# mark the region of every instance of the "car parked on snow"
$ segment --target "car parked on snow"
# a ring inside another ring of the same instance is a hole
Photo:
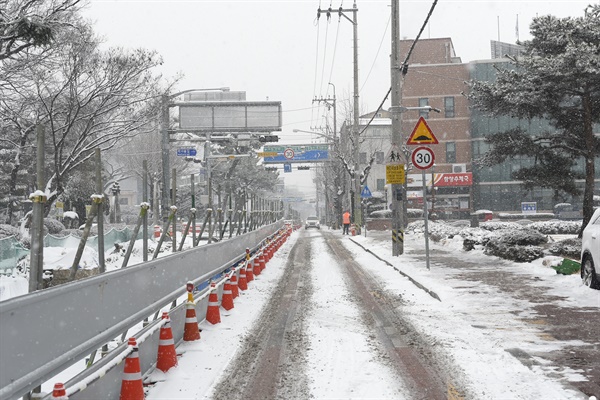
[[[320,223],[318,217],[314,216],[309,216],[306,221],[305,225],[305,229],[314,228],[320,229]]]
[[[583,232],[582,239],[581,266],[581,274],[582,282],[587,286],[591,288],[600,289],[600,208],[595,210],[595,212]]]

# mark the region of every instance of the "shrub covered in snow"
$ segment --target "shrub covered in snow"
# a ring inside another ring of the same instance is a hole
[[[407,217],[410,218],[423,218],[423,210],[421,209],[416,209],[408,208],[407,211]]]
[[[52,218],[45,218],[43,222],[45,226],[50,234],[55,234],[59,233],[65,229],[65,227],[62,222]]]
[[[499,213],[498,216],[501,219],[511,219],[515,220],[522,219],[542,219],[555,218],[555,214],[551,213],[537,213],[533,214],[513,213]]]
[[[536,259],[543,257],[543,247],[527,245],[526,246],[520,245],[510,245],[494,240],[490,240],[485,247],[484,254],[492,255],[517,262],[530,262]]]
[[[579,259],[581,254],[582,241],[578,238],[570,238],[555,243],[550,246],[548,250],[553,255],[576,259]]]
[[[372,218],[380,219],[387,218],[391,218],[392,212],[391,210],[377,210],[379,211],[374,211],[369,214],[369,217]]]
[[[503,230],[497,233],[496,237],[491,240],[496,240],[502,243],[509,245],[539,245],[545,243],[547,243],[548,239],[546,236],[536,231],[528,229],[521,229],[519,230],[509,229],[507,230]]]
[[[507,230],[497,231],[495,237],[489,239],[485,246],[485,254],[493,255],[518,262],[529,262],[542,257],[544,250],[540,245],[547,242],[547,237],[536,231],[529,229],[505,229]]]
[[[535,222],[529,225],[528,228],[533,229],[543,234],[579,234],[581,227],[582,223],[583,222],[579,221],[548,220],[550,221],[541,221]]]
[[[514,229],[512,230],[520,229],[524,229],[524,226],[515,222],[493,221],[484,222],[480,223],[480,227],[486,230],[491,231],[499,230]]]

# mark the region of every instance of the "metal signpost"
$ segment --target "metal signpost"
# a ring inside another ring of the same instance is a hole
[[[425,171],[433,166],[435,159],[434,151],[427,147],[421,146],[413,150],[411,158],[413,166],[418,169],[422,170],[422,182],[424,218],[425,245],[426,255],[426,266],[428,270],[430,269],[429,250],[428,215],[428,211],[426,191],[427,184],[426,182]],[[412,133],[407,142],[407,145],[438,144],[438,141],[422,116],[417,123]]]

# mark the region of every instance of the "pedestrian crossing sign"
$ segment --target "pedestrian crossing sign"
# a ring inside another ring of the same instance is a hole
[[[368,186],[365,185],[361,192],[361,198],[371,198],[372,196],[372,194],[369,189]]]
[[[439,144],[437,139],[423,117],[420,117],[407,142],[407,145]]]

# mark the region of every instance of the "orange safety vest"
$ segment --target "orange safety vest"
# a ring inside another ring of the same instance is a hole
[[[350,214],[351,213],[347,212],[343,214],[343,223],[346,224],[350,224]]]

